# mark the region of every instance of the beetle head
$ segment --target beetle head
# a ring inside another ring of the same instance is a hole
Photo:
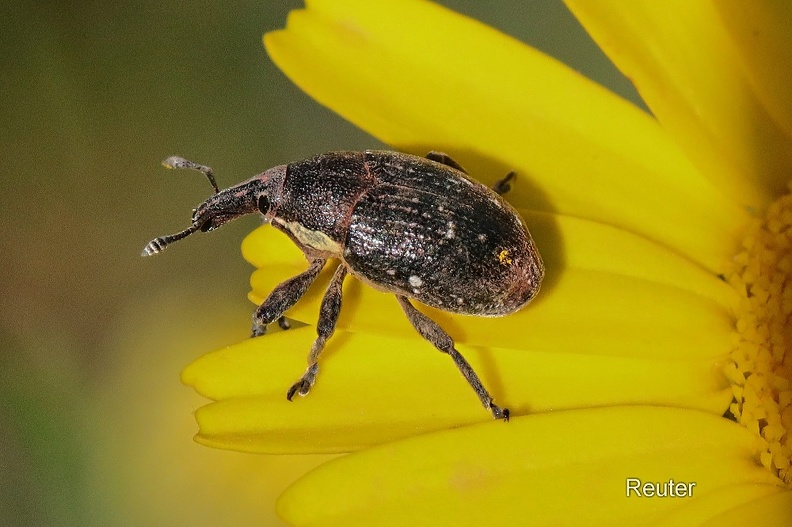
[[[205,173],[217,192],[193,210],[191,226],[176,234],[156,238],[146,245],[141,254],[147,256],[159,253],[172,243],[182,239],[197,231],[206,232],[216,229],[228,222],[241,216],[260,211],[267,223],[274,215],[277,204],[280,199],[281,191],[286,171],[286,165],[274,167],[243,182],[223,190],[218,190],[210,169],[175,156],[162,163],[169,168],[191,168]]]

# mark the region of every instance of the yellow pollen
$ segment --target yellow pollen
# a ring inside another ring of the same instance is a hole
[[[508,256],[510,252],[509,250],[504,249],[499,253],[498,258],[500,263],[506,265],[511,265],[512,261]]]
[[[792,257],[792,194],[786,194],[769,207],[764,217],[755,220],[747,228],[741,252],[734,257],[724,275],[729,283],[736,288],[741,297],[736,327],[738,336],[726,373],[732,385],[733,401],[729,410],[735,419],[757,435],[760,462],[788,485],[792,486],[792,364]]]

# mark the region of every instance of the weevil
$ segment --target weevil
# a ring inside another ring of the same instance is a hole
[[[321,302],[316,339],[308,355],[308,368],[287,392],[287,398],[308,393],[317,378],[319,355],[333,333],[341,307],[343,282],[348,273],[377,290],[393,293],[410,323],[424,339],[449,356],[494,418],[509,420],[509,409],[498,407],[467,360],[455,349],[454,341],[437,323],[414,307],[410,299],[451,313],[487,317],[506,316],[524,307],[538,292],[544,273],[543,262],[526,226],[517,211],[501,197],[515,174],[510,173],[492,189],[470,178],[462,167],[445,153],[431,152],[424,158],[392,151],[335,151],[286,165],[276,166],[230,188],[220,190],[209,167],[174,156],[162,162],[168,168],[192,168],[205,173],[216,193],[193,210],[191,226],[176,234],[156,238],[145,246],[142,256],[157,254],[170,244],[198,231],[209,232],[236,218],[258,212],[277,229],[285,233],[307,257],[309,269],[278,285],[253,313],[252,338],[264,334],[269,323],[284,321],[283,314],[300,300],[330,258],[337,260],[335,272]]]

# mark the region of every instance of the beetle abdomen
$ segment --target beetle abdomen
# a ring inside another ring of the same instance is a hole
[[[515,311],[528,302],[537,292],[543,273],[542,265],[529,234],[514,209],[488,188],[476,182],[461,178],[455,170],[439,177],[461,179],[447,184],[454,186],[454,191],[441,195],[434,192],[439,181],[433,181],[432,192],[390,183],[376,185],[363,195],[353,209],[345,243],[344,259],[352,271],[376,288],[414,298],[425,304],[452,312],[482,316],[501,316]]]

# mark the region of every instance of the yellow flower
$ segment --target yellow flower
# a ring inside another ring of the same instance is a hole
[[[792,200],[785,189],[792,173],[792,79],[788,72],[792,7],[768,0],[751,3],[750,13],[735,2],[567,1],[571,9],[615,63],[633,81],[653,114],[649,115],[546,56],[475,21],[423,1],[316,0],[290,15],[286,29],[265,35],[265,45],[275,63],[304,91],[394,148],[418,154],[444,150],[488,184],[512,168],[520,175],[508,198],[526,218],[546,264],[546,278],[538,298],[522,312],[498,320],[461,317],[424,309],[451,334],[498,401],[512,410],[511,423],[492,422],[449,359],[415,334],[392,298],[348,279],[338,329],[320,361],[322,371],[310,396],[289,404],[284,391],[301,375],[316,330],[307,326],[246,341],[203,357],[184,370],[183,380],[215,402],[198,410],[199,442],[215,447],[269,453],[355,452],[323,465],[296,482],[279,500],[279,513],[293,525],[648,525],[792,525],[792,386],[792,327]],[[251,299],[258,303],[278,282],[306,268],[301,254],[280,234],[266,227],[253,232],[242,246],[246,258],[256,266]],[[302,321],[315,322],[325,278],[288,315]]]

